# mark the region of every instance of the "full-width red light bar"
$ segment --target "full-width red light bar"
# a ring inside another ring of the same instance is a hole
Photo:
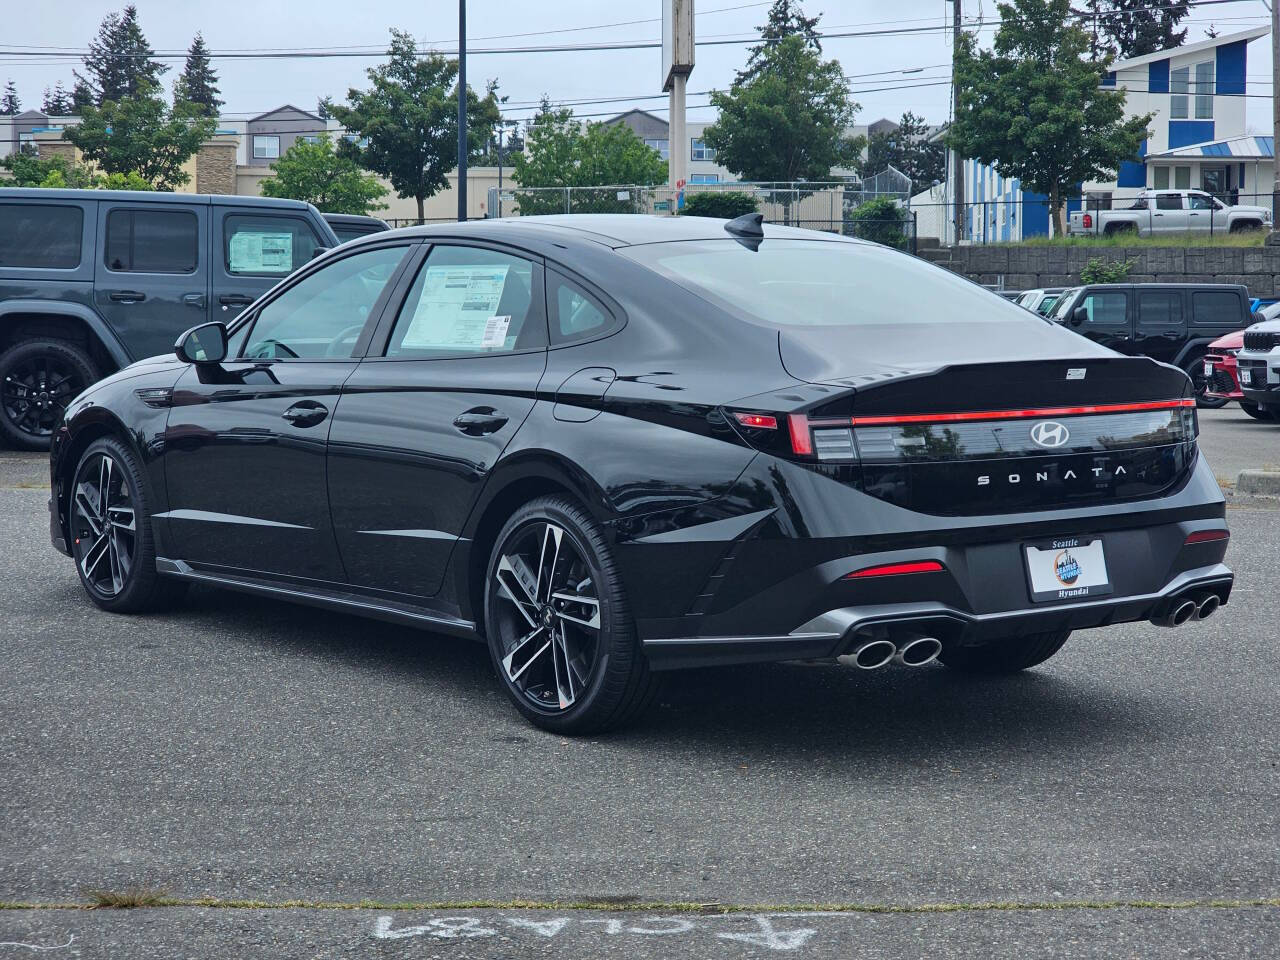
[[[855,579],[921,573],[941,572],[945,569],[942,563],[932,560],[906,562],[886,564],[865,568],[845,575],[844,579]]]
[[[852,426],[887,425],[1037,418],[1146,411],[1194,407],[1196,401],[1190,397],[1170,400],[1021,409],[924,414],[855,416],[851,418]]]

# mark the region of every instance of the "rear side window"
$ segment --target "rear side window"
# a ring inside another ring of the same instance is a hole
[[[227,215],[224,221],[224,259],[226,272],[231,275],[282,277],[311,260],[320,243],[311,227],[300,218],[256,215]]]
[[[1157,209],[1162,210],[1179,210],[1183,209],[1182,195],[1178,194],[1159,194],[1157,197]]]
[[[160,210],[130,210],[116,209],[108,214],[106,225],[105,264],[111,271],[168,274],[186,274],[195,272],[198,260],[198,219],[193,213],[186,211]]]
[[[549,298],[552,314],[551,330],[553,343],[565,343],[599,334],[612,324],[612,318],[602,304],[575,284],[553,272],[548,272]]]
[[[49,269],[73,269],[80,264],[83,221],[83,210],[76,206],[22,204],[0,204],[0,267],[25,267]]]
[[[1192,293],[1192,311],[1193,323],[1200,325],[1241,326],[1247,321],[1243,313],[1239,295],[1229,291],[1203,291]]]
[[[1182,294],[1178,292],[1143,292],[1138,294],[1138,322],[1140,326],[1162,326],[1180,325],[1183,320]]]

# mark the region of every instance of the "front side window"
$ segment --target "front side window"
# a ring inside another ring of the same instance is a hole
[[[253,135],[253,158],[258,159],[276,159],[280,157],[280,135]]]
[[[1190,210],[1209,210],[1214,208],[1208,196],[1203,194],[1192,194],[1188,196]]]
[[[365,251],[331,263],[302,279],[261,309],[248,337],[243,357],[256,359],[349,358],[383,290],[406,252],[405,245]]]
[[[498,251],[475,247],[435,246],[420,270],[398,316],[385,353],[388,357],[425,358],[464,355],[485,355],[545,346],[545,324],[533,296],[535,288],[534,264],[530,261]]]
[[[1093,325],[1123,325],[1127,323],[1127,296],[1121,292],[1097,292],[1087,294],[1080,303],[1086,310],[1086,323]]]
[[[83,211],[79,206],[43,205],[20,203],[0,204],[0,267],[21,267],[51,269],[74,269],[80,264],[83,223]]]
[[[285,276],[312,259],[320,243],[311,227],[303,220],[293,217],[234,214],[226,216],[224,222],[224,259],[226,272],[231,275],[260,276]]]
[[[733,239],[654,243],[621,248],[618,252],[648,266],[681,286],[746,319],[772,326],[899,326],[916,323],[935,324],[941,316],[980,316],[989,321],[1036,322],[1029,312],[952,273],[934,269],[905,254],[874,244],[860,242],[766,238],[755,251]]]
[[[1177,292],[1143,292],[1138,294],[1137,309],[1138,326],[1177,326],[1182,324],[1182,294]]]
[[[116,209],[109,213],[106,222],[104,261],[110,271],[167,274],[189,274],[196,271],[198,259],[198,218],[192,212],[167,210]]]

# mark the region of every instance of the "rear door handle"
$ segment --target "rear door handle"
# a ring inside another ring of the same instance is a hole
[[[233,294],[219,295],[219,303],[223,306],[246,306],[253,302],[253,298],[243,295]]]
[[[182,300],[184,304],[189,306],[203,309],[206,305],[206,296],[202,293],[190,293],[183,295]]]
[[[144,301],[146,297],[145,293],[138,291],[122,290],[120,291],[114,291],[109,294],[109,299],[114,302],[127,303],[134,303]]]
[[[467,411],[460,415],[453,421],[453,425],[464,434],[471,436],[480,436],[496,432],[506,425],[508,418],[491,407],[480,407]]]
[[[329,410],[322,404],[313,400],[302,400],[290,407],[282,414],[282,418],[301,428],[313,426],[323,421],[327,417]]]

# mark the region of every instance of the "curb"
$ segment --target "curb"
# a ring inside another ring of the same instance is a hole
[[[1280,471],[1244,470],[1238,476],[1235,487],[1236,493],[1260,496],[1280,496]]]

